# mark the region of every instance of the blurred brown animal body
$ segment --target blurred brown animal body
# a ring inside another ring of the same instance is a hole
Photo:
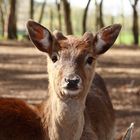
[[[99,75],[95,73],[95,67],[98,56],[108,50],[112,46],[116,39],[120,31],[121,27],[119,24],[115,24],[102,29],[101,29],[94,37],[92,33],[85,33],[82,38],[78,38],[71,36],[63,36],[63,34],[59,32],[55,32],[53,36],[45,27],[33,21],[28,21],[27,26],[30,37],[32,41],[38,49],[46,53],[47,55],[47,67],[49,79],[49,84],[48,88],[47,97],[43,103],[39,106],[38,110],[35,110],[21,101],[13,99],[12,102],[10,99],[5,100],[1,99],[0,102],[0,125],[3,124],[3,131],[0,127],[0,138],[5,136],[5,140],[9,140],[8,139],[13,132],[13,139],[16,140],[22,138],[26,132],[27,136],[23,139],[34,139],[39,140],[37,136],[33,138],[36,135],[40,135],[40,140],[47,139],[54,140],[114,140],[114,132],[115,122],[114,111],[107,91],[103,79]],[[3,123],[8,120],[8,116],[11,121],[6,127]],[[5,126],[7,129],[9,125],[9,129],[4,132]],[[5,134],[10,131],[10,136]],[[19,113],[19,116],[14,115]],[[12,128],[12,123],[15,129]],[[20,119],[20,121],[16,120]],[[18,130],[19,124],[20,126]],[[30,130],[27,132],[25,131]]]
[[[45,135],[44,130],[42,127],[41,120],[39,116],[37,114],[36,110],[34,110],[28,105],[23,101],[18,99],[14,99],[10,98],[11,99],[0,98],[0,140],[43,140],[45,139]]]

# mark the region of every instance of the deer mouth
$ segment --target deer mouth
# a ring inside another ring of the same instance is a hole
[[[69,84],[65,87],[64,87],[66,90],[75,91],[79,89],[77,85],[71,84]]]
[[[63,87],[62,90],[62,94],[67,96],[71,97],[79,95],[82,89],[83,88],[75,87]]]

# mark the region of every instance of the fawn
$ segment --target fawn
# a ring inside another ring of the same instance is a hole
[[[61,32],[55,31],[53,34],[47,29],[41,25],[33,21],[29,20],[27,23],[27,27],[29,34],[30,38],[35,46],[42,52],[46,53],[47,57],[47,67],[49,83],[48,88],[47,97],[43,103],[36,108],[32,108],[31,106],[20,100],[16,99],[0,99],[0,139],[3,140],[72,140],[114,140],[114,133],[115,119],[114,112],[111,101],[106,88],[103,80],[95,71],[96,60],[98,57],[100,55],[107,51],[114,43],[121,29],[121,24],[115,24],[101,29],[94,37],[92,33],[86,32],[80,39],[72,36],[64,36]]]

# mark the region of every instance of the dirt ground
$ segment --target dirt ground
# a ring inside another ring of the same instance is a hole
[[[101,74],[105,81],[111,97],[116,114],[117,119],[116,123],[117,127],[117,132],[119,133],[124,132],[131,122],[135,122],[135,127],[133,133],[133,140],[140,140],[140,49],[132,49],[124,48],[116,49],[112,48],[114,49],[109,50],[105,55],[101,56],[98,62],[97,67],[97,72]],[[32,47],[30,43],[10,42],[0,42],[0,96],[5,97],[14,97],[21,98],[31,103],[39,103],[46,95],[47,84],[46,63],[46,56],[41,54],[36,48]]]

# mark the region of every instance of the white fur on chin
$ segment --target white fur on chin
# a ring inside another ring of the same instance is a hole
[[[64,95],[71,96],[75,96],[79,94],[81,90],[82,89],[73,90],[63,89],[62,91]]]

